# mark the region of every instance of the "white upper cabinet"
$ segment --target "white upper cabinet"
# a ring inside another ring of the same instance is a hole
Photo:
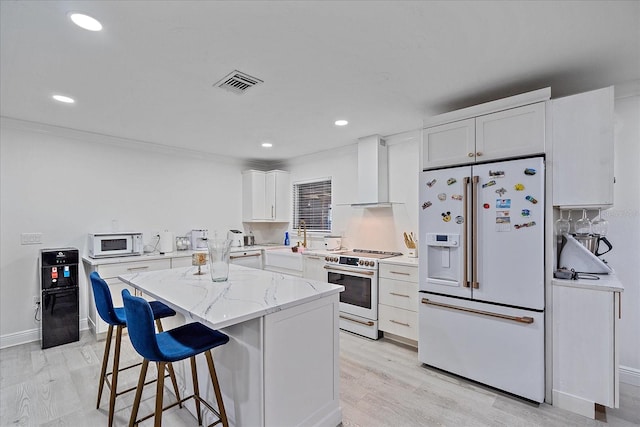
[[[423,136],[423,168],[430,168],[495,160],[545,153],[545,102],[532,104],[441,125],[424,129]]]
[[[545,150],[545,102],[533,104],[481,116],[475,119],[475,151],[476,161],[485,161],[509,158],[535,154],[543,154]]]
[[[243,222],[264,221],[289,222],[290,212],[290,202],[291,194],[289,174],[288,172],[276,170],[267,172],[254,170],[243,171]]]
[[[589,208],[602,207],[609,207],[613,205],[614,163],[614,87],[608,87],[602,89],[557,99],[551,102],[552,119],[553,205],[564,207],[585,207]]]
[[[423,133],[423,159],[424,167],[434,167],[473,162],[475,157],[475,119],[472,118],[425,129]]]
[[[546,88],[478,105],[432,117],[426,118],[421,149],[421,169],[431,169],[439,167],[474,163],[541,154],[545,153],[545,116],[546,101],[550,96],[550,89]]]

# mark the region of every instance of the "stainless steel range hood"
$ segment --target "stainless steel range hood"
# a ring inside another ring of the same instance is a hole
[[[387,146],[385,141],[378,135],[372,135],[366,137],[360,138],[358,144],[358,199],[356,203],[351,204],[352,207],[369,208],[391,207],[389,200],[388,171],[388,165]]]

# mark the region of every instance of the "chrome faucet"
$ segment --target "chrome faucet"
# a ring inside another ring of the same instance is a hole
[[[305,249],[307,246],[307,236],[306,223],[305,221],[301,219],[299,222],[298,233],[297,233],[299,237],[300,233],[300,229],[302,226],[303,230],[303,236],[304,236],[302,245]]]

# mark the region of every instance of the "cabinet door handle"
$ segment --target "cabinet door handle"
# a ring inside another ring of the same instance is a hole
[[[271,209],[271,217],[273,220],[274,216],[274,207],[272,204]]]
[[[474,157],[474,153],[473,152],[469,152],[468,155],[468,157]]]
[[[390,294],[396,296],[409,298],[410,297],[409,295],[401,294],[393,292],[390,292]]]
[[[395,274],[404,275],[406,276],[410,276],[410,273],[394,271],[390,271],[390,273]]]
[[[307,259],[311,259],[318,260],[322,259],[320,257],[312,256],[307,256]]]
[[[147,269],[150,267],[148,266],[141,266],[137,267],[130,267],[126,269],[129,271],[142,270]]]
[[[482,156],[482,152],[476,152],[476,156]]]
[[[619,317],[617,318],[621,319],[621,292],[617,292],[618,296],[619,313]]]
[[[410,324],[397,321],[396,321],[392,319],[388,320],[392,323],[398,324],[404,326],[410,327]]]
[[[236,255],[232,255],[231,254],[230,259],[244,258],[249,257],[258,257],[262,255],[259,253],[255,253],[257,254],[250,254]]]

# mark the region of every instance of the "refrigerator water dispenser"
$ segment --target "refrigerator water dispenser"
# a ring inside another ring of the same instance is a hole
[[[427,255],[427,282],[443,285],[454,286],[459,286],[460,271],[461,265],[459,234],[450,234],[426,233]]]

